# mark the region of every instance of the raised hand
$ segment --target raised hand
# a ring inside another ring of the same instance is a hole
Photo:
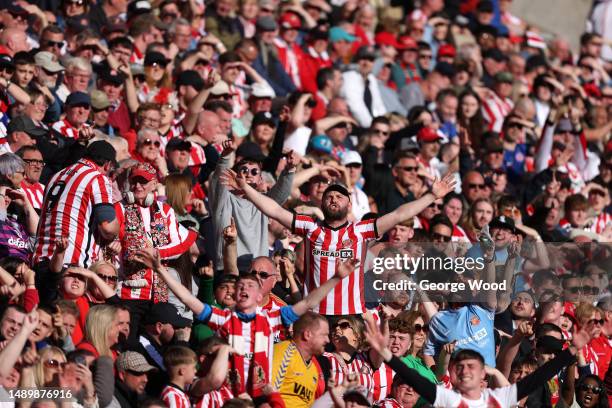
[[[232,153],[236,148],[235,144],[233,140],[227,140],[223,142],[222,143],[222,148],[221,157],[225,157]]]
[[[452,355],[455,349],[456,345],[456,340],[446,344],[443,346],[443,350],[446,354],[447,355]]]
[[[246,180],[242,176],[237,174],[237,173],[230,169],[226,169],[219,178],[222,184],[226,186],[229,190],[235,194],[240,194],[244,193],[244,188],[246,185]]]
[[[383,333],[378,325],[365,320],[364,322],[366,327],[364,334],[367,341],[370,347],[382,355],[387,345],[387,342]]]
[[[209,278],[213,278],[214,276],[214,268],[212,260],[207,264],[208,265],[199,268],[198,272],[200,276],[203,276]]]
[[[161,260],[159,252],[156,248],[146,248],[139,250],[134,253],[134,259],[149,268],[156,270],[161,267]]]
[[[431,191],[437,199],[443,198],[445,196],[449,193],[454,190],[456,183],[456,179],[452,173],[449,173],[441,180],[436,179],[432,185]]]
[[[529,338],[533,335],[533,323],[530,321],[523,321],[525,322],[521,322],[517,328],[516,333],[520,336],[522,337]]]
[[[295,169],[300,162],[301,160],[300,155],[296,152],[292,150],[290,150],[287,154],[287,160],[285,170],[289,171]]]
[[[111,256],[116,256],[120,254],[122,249],[122,248],[121,244],[119,240],[114,240],[116,241],[113,241],[105,247]]]
[[[62,339],[64,338],[69,334],[63,322],[63,316],[60,308],[56,304],[54,313],[52,316],[53,325],[57,334],[58,338]]]
[[[335,277],[342,279],[348,276],[354,272],[359,263],[356,259],[349,259],[345,261],[339,260],[341,259],[336,259],[336,270]]]
[[[592,337],[594,328],[594,324],[589,322],[585,325],[578,331],[575,332],[572,337],[572,345],[578,350],[582,349],[586,345],[588,344]]]
[[[514,241],[513,243],[512,241],[508,247],[508,256],[509,258],[518,257],[520,252],[521,245],[518,242]]]
[[[204,201],[200,199],[193,199],[192,202],[193,209],[198,215],[205,216],[208,214]]]
[[[36,307],[34,307],[31,312],[27,314],[24,320],[22,327],[22,329],[29,333],[32,333],[38,326],[39,318]]]
[[[280,123],[281,122],[288,122],[291,118],[291,110],[289,106],[287,105],[283,105],[279,114]]]
[[[55,253],[61,253],[65,252],[68,247],[69,243],[69,241],[67,237],[62,237],[58,239],[57,238],[55,245]]]

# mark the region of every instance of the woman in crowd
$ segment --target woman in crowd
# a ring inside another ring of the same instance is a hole
[[[96,305],[89,310],[86,321],[84,341],[77,346],[78,349],[85,350],[92,352],[96,358],[103,356],[111,357],[115,360],[118,353],[114,347],[119,343],[119,321],[116,307],[111,305]]]

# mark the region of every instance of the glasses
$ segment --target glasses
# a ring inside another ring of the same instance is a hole
[[[54,41],[48,40],[45,42],[45,46],[50,47],[62,48],[64,46],[65,42],[63,41]]]
[[[63,368],[67,365],[66,364],[65,362],[61,362],[57,360],[53,359],[47,359],[49,360],[45,360],[43,364],[44,364],[45,367],[50,368],[56,369]]]
[[[109,112],[111,108],[110,105],[109,107],[98,109],[92,107],[93,112],[96,113],[105,112]]]
[[[146,139],[143,141],[143,145],[148,146],[153,145],[158,148],[162,145],[161,144],[160,141],[153,141],[150,139]]]
[[[252,275],[254,275],[259,277],[263,280],[267,279],[270,277],[275,276],[265,271],[258,271],[254,270],[249,273]]]
[[[23,159],[24,162],[29,165],[34,166],[39,166],[43,167],[45,164],[46,163],[42,160],[32,159]]]
[[[423,54],[418,56],[419,59],[426,59],[430,60],[432,59],[432,55],[428,54]]]
[[[442,210],[443,206],[443,204],[438,204],[434,202],[433,202],[427,207],[430,208],[435,209]]]
[[[257,168],[253,168],[249,169],[248,167],[244,166],[239,169],[240,173],[244,175],[248,175],[250,173],[251,176],[257,176],[260,172],[261,171]]]
[[[341,322],[339,323],[334,327],[339,328],[342,330],[345,330],[352,327],[351,326],[350,323],[345,321],[346,322]]]
[[[417,172],[418,168],[418,166],[396,166],[400,169],[406,172]]]
[[[117,276],[109,275],[98,274],[98,278],[99,277],[106,282],[110,282],[114,283],[117,282],[118,278]]]
[[[583,286],[582,289],[582,293],[588,295],[598,295],[599,293],[599,288],[594,286]]]
[[[434,232],[432,233],[432,237],[435,241],[435,239],[445,242],[450,242],[452,238],[451,236],[448,236]]]
[[[472,183],[468,184],[468,189],[474,189],[485,190],[486,186],[485,184],[479,184]]]
[[[376,134],[380,134],[384,136],[388,136],[390,133],[389,131],[385,131],[378,129],[373,129],[373,130]]]
[[[605,322],[605,320],[603,319],[590,319],[588,322],[588,324],[598,325],[603,326],[603,325]]]
[[[604,390],[600,387],[596,386],[587,384],[584,384],[580,386],[579,389],[583,391],[590,391],[596,394],[598,394],[602,392]]]
[[[414,331],[417,332],[424,332],[424,333],[428,332],[429,328],[428,324],[420,325],[422,324],[415,324],[414,327]]]

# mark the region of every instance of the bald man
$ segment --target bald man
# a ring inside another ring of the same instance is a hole
[[[227,139],[221,127],[221,120],[215,112],[204,110],[198,116],[195,130],[195,134],[205,140],[209,144],[220,144]]]
[[[8,28],[1,32],[0,39],[0,46],[2,46],[8,55],[12,57],[17,53],[23,51],[29,51],[30,47],[27,41],[27,37],[25,31],[17,28]]]

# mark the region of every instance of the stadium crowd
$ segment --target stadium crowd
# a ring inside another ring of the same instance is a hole
[[[576,51],[563,36],[552,36],[512,14],[510,0],[0,0],[0,405],[10,407],[160,408],[437,407],[483,408],[530,407],[609,407],[612,402],[612,139],[612,0],[594,0]],[[437,259],[436,268],[375,267],[377,259]],[[381,290],[376,281],[399,285],[428,282],[432,290]],[[488,291],[471,289],[474,282],[503,285]]]

